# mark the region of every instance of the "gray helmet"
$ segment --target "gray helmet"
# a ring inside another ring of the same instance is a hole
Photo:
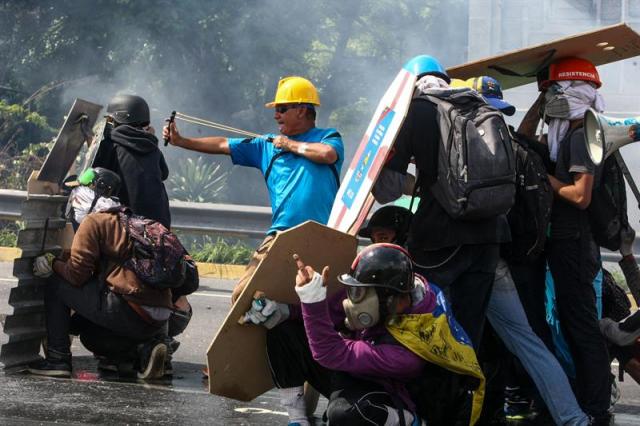
[[[116,95],[109,103],[107,107],[107,115],[113,119],[118,124],[124,124],[145,126],[150,123],[150,113],[148,104],[143,98],[135,95]]]

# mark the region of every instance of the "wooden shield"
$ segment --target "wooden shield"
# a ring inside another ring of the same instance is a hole
[[[466,79],[486,75],[493,77],[500,82],[503,90],[520,86],[536,81],[536,73],[547,66],[553,61],[560,58],[574,56],[586,59],[598,66],[633,57],[640,55],[640,35],[625,24],[617,24],[596,30],[574,35],[538,45],[467,63],[449,68],[447,72],[451,78]]]
[[[76,99],[63,124],[59,131],[54,145],[47,157],[40,171],[37,180],[59,184],[62,182],[76,158],[84,142],[93,138],[92,130],[102,106],[80,99]]]
[[[225,319],[207,351],[207,363],[209,370],[209,391],[214,394],[243,401],[250,401],[272,388],[273,384],[266,356],[266,330],[263,326],[249,325],[240,325],[237,320],[250,308],[254,293],[259,290],[264,292],[268,298],[284,303],[297,304],[299,300],[294,288],[297,269],[291,255],[298,253],[304,262],[320,272],[325,265],[331,266],[329,291],[336,291],[340,285],[336,278],[339,274],[348,272],[350,265],[356,254],[357,241],[354,237],[311,221],[306,222],[277,235],[267,255],[258,266],[253,276]]]

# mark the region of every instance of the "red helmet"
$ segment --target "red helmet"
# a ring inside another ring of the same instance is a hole
[[[574,57],[569,57],[558,60],[552,63],[549,67],[548,76],[548,80],[542,82],[541,87],[547,87],[552,81],[580,80],[593,82],[597,88],[601,87],[602,83],[600,80],[598,72],[594,64],[587,60]]]

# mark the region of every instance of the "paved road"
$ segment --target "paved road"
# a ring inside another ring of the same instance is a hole
[[[206,350],[215,332],[224,319],[229,306],[232,281],[201,279],[201,289],[190,298],[194,311],[192,322],[186,332],[179,338],[181,346],[174,358],[175,375],[172,380],[149,383],[121,381],[116,377],[98,375],[94,358],[75,340],[72,349],[74,356],[74,378],[70,380],[41,378],[14,372],[0,372],[0,425],[69,424],[73,425],[96,424],[226,424],[232,425],[253,424],[285,424],[287,418],[275,392],[271,391],[248,404],[208,394],[201,372]],[[627,376],[621,386],[623,396],[616,408],[616,425],[640,425],[640,388]],[[15,283],[9,263],[0,263],[0,314],[10,313],[10,308],[6,304],[9,290]],[[317,416],[327,401],[322,401]]]

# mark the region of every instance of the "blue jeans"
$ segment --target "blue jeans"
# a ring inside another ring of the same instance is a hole
[[[556,424],[563,425],[587,425],[589,421],[587,415],[580,409],[566,376],[557,360],[546,347],[542,341],[532,330],[528,322],[506,262],[501,259],[496,269],[495,279],[487,311],[487,318],[496,332],[510,352],[518,358],[527,372],[533,380]]]

